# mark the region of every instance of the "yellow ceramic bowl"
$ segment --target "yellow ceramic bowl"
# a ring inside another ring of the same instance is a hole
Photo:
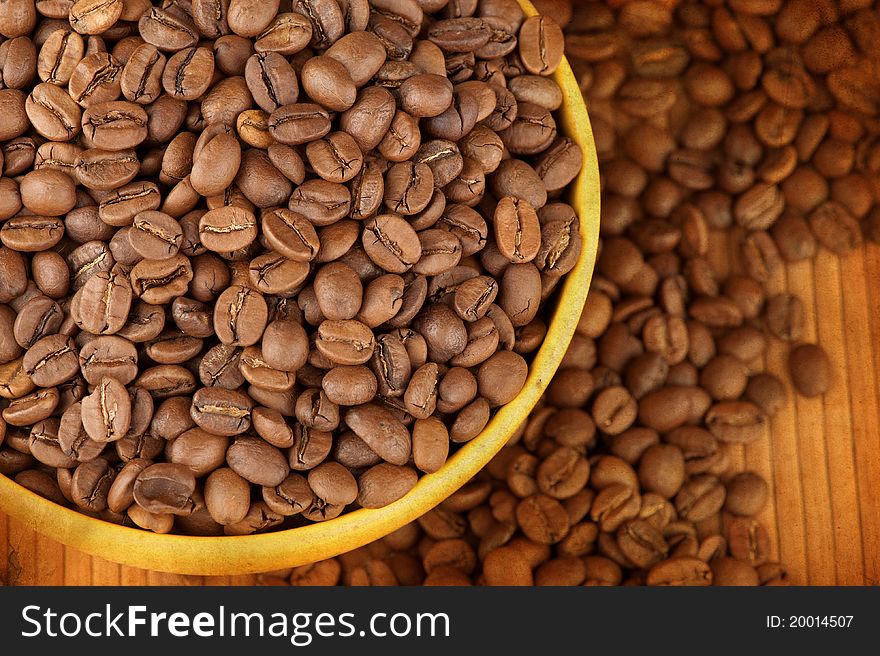
[[[563,61],[554,77],[564,91],[564,104],[558,113],[563,133],[578,143],[584,151],[584,166],[572,189],[570,200],[578,214],[583,245],[580,260],[565,280],[544,342],[533,362],[525,386],[514,400],[498,411],[481,434],[458,450],[438,472],[422,477],[413,490],[398,502],[377,510],[360,509],[332,520],[274,533],[236,537],[195,537],[157,534],[100,521],[55,504],[0,476],[0,509],[47,536],[88,553],[126,565],[181,574],[212,575],[244,574],[290,567],[325,559],[374,541],[426,513],[471,479],[502,447],[536,404],[560,363],[576,327],[590,283],[598,244],[600,188],[594,141],[583,99],[567,61]],[[528,16],[536,13],[528,0],[520,0]]]

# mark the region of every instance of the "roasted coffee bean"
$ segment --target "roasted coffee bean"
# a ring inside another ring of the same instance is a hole
[[[307,335],[301,324],[288,319],[272,321],[267,326],[263,334],[262,343],[263,356],[267,363],[274,368],[285,371],[296,372],[305,364],[308,354],[309,344]]]
[[[736,517],[731,521],[727,531],[728,535],[729,549],[732,556],[746,562],[754,567],[764,564],[769,559],[769,537],[765,528],[752,518],[742,517]]]
[[[277,294],[283,296],[287,296],[299,290],[307,277],[309,272],[308,264],[300,261],[290,260],[277,253],[272,252],[259,256],[249,263],[250,283],[259,291],[265,294]]]
[[[646,580],[647,585],[656,586],[702,586],[711,585],[713,574],[712,570],[706,562],[694,557],[681,556],[665,560],[655,565],[649,570]]]
[[[819,243],[838,255],[845,255],[862,244],[862,234],[858,227],[858,222],[845,207],[834,201],[829,201],[814,209],[808,219],[812,231]]]
[[[74,503],[81,508],[94,512],[99,512],[107,507],[109,491],[116,475],[116,470],[112,468],[106,459],[100,457],[77,466],[71,481],[70,494]]]
[[[347,182],[356,176],[363,165],[363,156],[358,146],[352,137],[344,132],[332,132],[321,139],[310,142],[306,148],[306,156],[313,169],[321,178],[330,182],[339,183]]]
[[[375,346],[375,340],[372,332],[363,324],[355,320],[325,320],[319,325],[315,344],[319,352],[334,363],[342,365],[358,365],[369,361],[372,356]]]
[[[54,141],[67,141],[75,137],[80,132],[81,109],[73,99],[59,87],[53,84],[44,83],[34,87],[22,108],[28,115],[24,118],[29,119],[35,130],[43,136]],[[5,93],[14,93],[9,90]]]
[[[123,512],[131,506],[134,502],[133,490],[136,479],[145,469],[153,464],[151,460],[141,459],[135,459],[126,463],[112,482],[108,491],[107,500],[108,508],[114,512]]]
[[[57,388],[48,388],[39,390],[19,398],[11,400],[9,404],[2,412],[2,418],[9,426],[26,426],[34,424],[47,418],[54,412],[59,402],[59,394]]]
[[[130,55],[128,60],[124,65],[120,80],[121,93],[130,101],[142,105],[148,105],[159,97],[162,91],[162,78],[167,59],[154,44],[142,43]]]
[[[47,296],[37,295],[28,301],[20,310],[11,327],[15,342],[21,347],[25,349],[29,348],[40,339],[57,332],[63,322],[64,316],[63,310],[59,304]],[[13,357],[18,354],[14,350]]]
[[[226,458],[230,467],[243,478],[254,484],[269,487],[280,485],[287,478],[289,471],[289,466],[281,451],[261,439],[252,437],[238,437],[230,446],[227,452]]]
[[[115,335],[97,337],[83,346],[79,353],[79,358],[81,373],[89,384],[98,385],[104,377],[115,378],[125,385],[133,381],[138,373],[138,355],[135,347],[130,341]]]
[[[119,188],[132,181],[138,172],[139,164],[136,154],[133,150],[110,151],[94,148],[81,152],[75,161],[74,170],[78,182],[87,188],[99,191],[108,191]]]
[[[194,45],[198,37],[198,33],[193,23],[188,18],[154,7],[139,17],[138,30],[141,36],[145,41],[161,50],[175,52]]]
[[[219,339],[225,344],[236,346],[248,346],[257,342],[263,334],[268,318],[268,308],[262,295],[255,291],[246,287],[238,286],[233,286],[228,288],[219,296],[215,305],[214,316],[214,325]]]
[[[218,468],[207,477],[204,488],[205,502],[209,512],[214,520],[223,525],[234,524],[243,520],[247,513],[250,506],[250,488],[248,482],[230,468]]]
[[[764,506],[768,497],[768,484],[763,478],[753,472],[743,472],[734,476],[726,482],[727,492],[725,504],[725,509],[737,515],[752,516],[758,514]]]
[[[282,144],[295,145],[306,143],[322,137],[330,131],[331,125],[328,113],[318,105],[309,103],[290,103],[279,107],[271,112],[269,122],[269,130],[272,136]]]
[[[370,259],[387,272],[394,273],[403,273],[410,269],[421,257],[421,247],[418,236],[412,228],[402,219],[393,215],[380,215],[366,224],[363,234],[362,241],[365,250]]]
[[[406,427],[389,411],[377,405],[367,404],[352,408],[345,413],[345,420],[348,426],[375,451],[378,455],[391,464],[402,465],[408,461],[411,451],[411,436]]]
[[[82,133],[88,138],[95,147],[110,150],[123,150],[135,147],[145,140],[147,136],[147,113],[138,105],[124,101],[113,101],[89,106],[83,114],[82,119]]]
[[[291,447],[294,443],[294,432],[287,424],[279,411],[273,409],[262,407],[258,407],[253,410],[252,415],[252,421],[255,431],[269,443],[280,448],[286,448]]]
[[[292,260],[305,262],[313,260],[318,254],[321,244],[312,224],[301,215],[285,208],[277,208],[263,213],[261,220],[263,235],[269,245],[283,256]]]
[[[183,236],[179,223],[165,213],[154,211],[145,211],[137,214],[134,218],[128,237],[131,247],[141,256],[146,259],[157,260],[165,259],[177,255]]]
[[[288,461],[291,469],[301,471],[312,469],[326,459],[330,452],[332,445],[332,438],[330,433],[314,429],[301,425],[296,425],[293,430],[293,443],[288,452]]]
[[[199,236],[202,243],[207,249],[222,253],[234,251],[244,248],[254,241],[257,235],[257,222],[252,212],[244,208],[233,206],[224,206],[205,213],[199,220]]]
[[[157,210],[161,203],[159,188],[155,183],[147,182],[134,182],[109,192],[102,200],[98,209],[98,214],[101,220],[108,225],[122,227],[129,225],[133,222],[135,216],[141,212]]]
[[[820,346],[813,344],[800,344],[792,349],[789,355],[788,362],[789,372],[796,390],[802,395],[808,397],[814,397],[824,394],[830,388],[832,375],[830,362],[826,353]]]
[[[325,56],[317,56],[309,59],[304,64],[301,75],[301,81],[306,92],[313,100],[330,111],[345,111],[353,105],[356,98],[357,90],[354,82],[345,67],[338,60]]]
[[[769,299],[765,309],[765,314],[767,327],[774,336],[789,342],[798,342],[803,336],[805,318],[803,304],[797,297],[789,294],[780,294]]]
[[[127,433],[131,424],[131,401],[127,391],[121,382],[114,378],[105,377],[94,389],[96,390],[82,400],[82,422],[84,430],[93,441],[106,443],[119,440]]]
[[[418,478],[416,472],[409,467],[391,464],[386,462],[375,465],[359,476],[357,483],[358,488],[357,503],[364,508],[381,508],[400,499],[414,487]]]
[[[181,434],[166,446],[165,455],[169,462],[186,465],[198,479],[220,468],[225,463],[228,444],[228,437],[215,435],[198,428],[193,428]]]
[[[612,386],[604,389],[597,395],[593,403],[592,416],[597,428],[601,431],[610,435],[620,434],[631,426],[637,415],[637,404],[629,392],[621,386]]]
[[[187,515],[193,511],[195,503],[193,496],[196,486],[195,478],[190,469],[183,465],[170,463],[157,463],[146,468],[136,477],[133,488],[133,497],[138,506],[149,512],[161,514]]]
[[[72,72],[68,87],[69,94],[82,108],[87,108],[92,105],[117,99],[121,92],[120,80],[122,73],[122,65],[113,55],[106,52],[95,52],[86,55],[77,65]]]
[[[509,260],[514,263],[529,262],[537,256],[541,243],[541,230],[537,214],[528,202],[514,197],[505,197],[500,200],[494,212],[494,230],[499,251]]]
[[[223,436],[234,436],[245,432],[250,428],[253,403],[244,393],[219,387],[208,387],[197,390],[193,397],[190,413],[193,421],[208,432]]]
[[[515,516],[519,527],[527,537],[540,544],[555,544],[565,537],[570,528],[570,520],[562,505],[556,500],[548,496],[537,494],[522,500],[516,507]]]
[[[771,374],[763,373],[750,377],[744,396],[763,410],[765,414],[772,417],[786,403],[787,395],[785,386],[780,379]]]
[[[20,366],[34,384],[43,387],[53,387],[75,376],[78,370],[77,349],[72,339],[62,334],[56,334],[39,339],[25,354]]]
[[[518,39],[519,54],[523,64],[529,72],[538,75],[549,75],[555,71],[561,61],[563,52],[563,36],[560,27],[552,18],[545,16],[537,16],[527,19],[521,26]]]
[[[39,169],[25,175],[19,183],[19,192],[23,206],[35,214],[52,216],[64,214],[73,208],[76,202],[75,188],[70,177],[61,171],[50,169]],[[7,236],[4,242],[11,238],[25,250],[44,250],[54,246],[57,240],[46,241],[47,237],[40,237],[39,233],[49,229],[39,225],[40,217],[22,217],[23,225],[11,231],[25,234],[21,237]],[[57,228],[53,231],[60,235],[61,231]],[[44,248],[36,248],[42,244]]]
[[[37,64],[37,74],[42,81],[59,85],[63,85],[69,81],[74,69],[85,54],[85,42],[79,33],[62,30],[55,30],[46,40],[40,49]]]
[[[196,143],[200,148],[193,153],[193,163],[190,179],[193,189],[205,196],[209,197],[221,194],[230,186],[239,171],[242,157],[240,145],[231,133],[221,131],[206,139],[203,144]],[[210,249],[212,248],[205,244]]]

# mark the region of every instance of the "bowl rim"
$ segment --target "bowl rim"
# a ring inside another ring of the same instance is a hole
[[[581,146],[584,156],[582,169],[568,194],[579,219],[582,250],[576,266],[566,276],[544,341],[531,364],[524,388],[511,402],[500,408],[480,434],[459,448],[436,473],[421,476],[415,487],[401,499],[380,509],[359,509],[330,520],[276,532],[243,536],[194,536],[159,534],[90,517],[49,501],[0,474],[0,509],[28,527],[56,541],[113,562],[157,571],[197,575],[236,575],[287,568],[327,559],[381,538],[429,511],[473,478],[508,441],[538,401],[561,362],[579,320],[589,288],[598,249],[600,186],[595,144],[585,103],[569,63],[565,57],[553,76],[563,91],[564,101],[558,112],[566,135]],[[538,14],[528,0],[518,0],[528,17]]]

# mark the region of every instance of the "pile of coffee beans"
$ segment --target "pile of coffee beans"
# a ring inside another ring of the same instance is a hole
[[[623,385],[617,371],[595,380],[597,353],[593,335],[607,325],[607,316],[587,309],[565,358],[563,374],[553,380],[544,400],[508,444],[474,480],[418,520],[365,547],[322,562],[259,576],[260,583],[272,585],[703,585],[784,585],[785,570],[770,558],[769,535],[755,517],[765,506],[770,491],[766,482],[754,472],[731,473],[725,451],[730,426],[697,417],[713,406],[708,392],[692,384],[674,383],[659,388],[670,398],[645,402],[646,397]],[[678,426],[659,430],[648,425],[662,419]],[[622,375],[629,380],[641,368],[635,362]]]
[[[540,307],[579,259],[579,220],[562,195],[581,169],[581,148],[559,132],[554,117],[563,95],[551,77],[563,58],[563,31],[551,17],[525,18],[516,0],[163,0],[2,1],[0,2],[0,390],[0,472],[49,499],[97,517],[162,533],[236,535],[334,518],[348,508],[379,508],[404,496],[423,473],[437,472],[451,450],[479,434],[496,408],[514,399],[526,380],[529,355],[539,347],[547,330]]]
[[[880,16],[870,0],[613,0],[609,2],[535,0],[536,6],[566,28],[566,52],[588,101],[602,172],[602,251],[583,317],[565,359],[539,407],[514,439],[472,482],[422,519],[362,549],[316,564],[264,575],[265,584],[428,585],[784,584],[784,568],[771,560],[768,531],[754,518],[764,508],[770,488],[760,474],[732,471],[728,451],[766,436],[770,417],[788,401],[787,383],[761,369],[769,339],[791,344],[789,367],[793,390],[808,397],[824,394],[833,382],[830,361],[820,346],[804,343],[804,307],[793,294],[768,294],[767,283],[787,263],[812,258],[820,247],[844,255],[869,240],[880,243],[880,74],[877,44]],[[729,256],[712,249],[720,243],[737,245],[731,273],[713,265]]]

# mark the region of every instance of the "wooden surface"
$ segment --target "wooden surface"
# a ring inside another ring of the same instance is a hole
[[[760,518],[771,533],[773,556],[787,567],[792,583],[816,585],[880,585],[880,387],[880,246],[870,246],[844,259],[822,251],[814,262],[791,265],[768,286],[770,294],[788,290],[801,297],[807,310],[807,340],[820,342],[829,353],[836,376],[834,387],[824,398],[807,400],[790,394],[788,403],[774,419],[767,436],[751,446],[730,451],[735,468],[757,470],[770,482],[773,497]],[[75,585],[210,585],[251,584],[254,577],[185,577],[127,568],[85,555],[32,532],[0,513],[0,576],[10,584]],[[713,265],[721,276],[736,268],[735,246],[716,234]],[[779,341],[772,341],[765,358],[768,369],[784,378],[788,347]]]

